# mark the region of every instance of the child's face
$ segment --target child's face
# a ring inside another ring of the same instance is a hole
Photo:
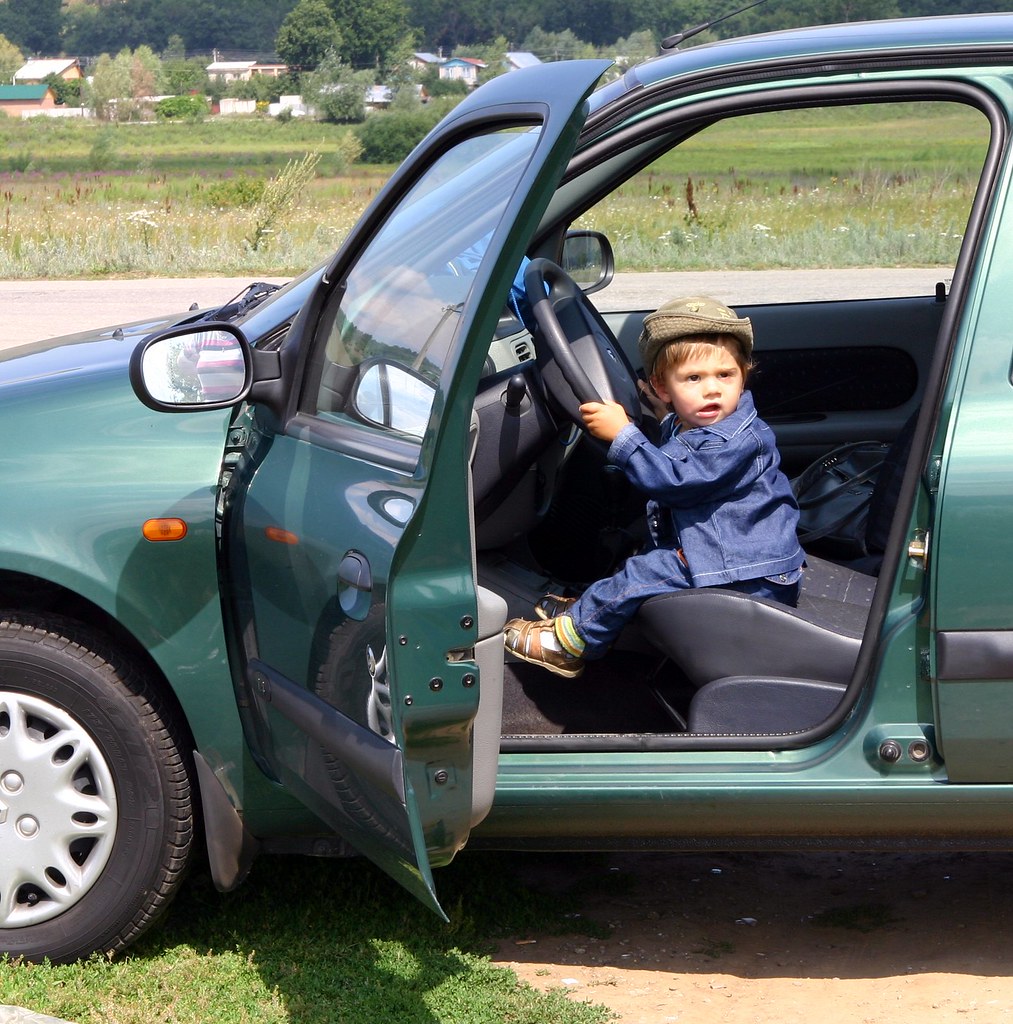
[[[744,385],[744,377],[731,345],[722,342],[711,345],[700,346],[687,360],[676,366],[671,366],[652,378],[652,384],[661,399],[671,405],[678,419],[685,428],[709,426],[719,422],[736,410]]]

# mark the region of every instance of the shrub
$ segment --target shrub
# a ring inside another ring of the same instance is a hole
[[[89,150],[87,161],[87,165],[90,170],[99,171],[108,169],[113,163],[115,156],[115,129],[109,126],[104,126],[100,128]]]
[[[433,98],[452,96],[459,100],[469,93],[468,84],[461,80],[440,78],[437,69],[432,69],[425,72],[421,77],[421,81],[428,95]]]
[[[8,169],[13,172],[19,172],[24,173],[34,168],[34,161],[31,153],[27,151],[20,151],[8,154],[6,162]]]
[[[263,179],[243,176],[216,181],[207,186],[202,195],[204,201],[207,205],[217,208],[236,208],[253,207],[262,200],[266,185]]]
[[[315,72],[303,76],[301,92],[307,105],[315,111],[315,116],[320,120],[335,123],[348,123],[361,122],[365,116],[365,94],[374,77],[371,71],[355,71],[332,52],[320,65]]]
[[[275,227],[299,202],[303,193],[314,177],[321,155],[315,152],[306,154],[301,161],[290,160],[281,172],[265,184],[255,211],[255,225],[252,233],[247,239],[254,252],[268,241],[275,231]]]
[[[333,176],[337,176],[346,173],[349,167],[361,158],[362,150],[362,144],[354,130],[349,129],[341,133],[336,140],[333,148],[327,155],[327,162],[326,173]]]
[[[365,163],[384,164],[402,162],[412,150],[436,124],[433,115],[427,112],[395,112],[373,115],[355,129],[362,146],[361,161]]]
[[[155,116],[160,120],[181,120],[198,121],[203,119],[209,112],[207,101],[202,95],[183,95],[164,98],[155,105]]]
[[[81,80],[66,80],[55,74],[49,74],[42,81],[49,86],[54,95],[57,105],[63,105],[71,107],[81,107]]]

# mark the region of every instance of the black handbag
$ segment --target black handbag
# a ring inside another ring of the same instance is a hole
[[[817,460],[790,483],[800,511],[798,530],[799,541],[805,550],[838,559],[858,559],[870,554],[866,541],[870,505],[877,480],[891,447],[887,442],[863,441],[839,446]]]

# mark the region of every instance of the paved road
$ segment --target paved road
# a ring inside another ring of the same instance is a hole
[[[84,281],[0,281],[0,349],[25,343],[142,319],[147,317],[187,310],[194,303],[203,308],[225,302],[256,278],[156,279]]]
[[[194,302],[201,308],[228,301],[256,277],[241,278],[155,279],[87,281],[0,281],[0,349],[30,342],[188,309]],[[651,309],[677,294],[710,294],[731,304],[895,295],[931,294],[937,281],[949,276],[949,272],[931,268],[910,270],[792,270],[623,274],[594,298],[600,309]]]

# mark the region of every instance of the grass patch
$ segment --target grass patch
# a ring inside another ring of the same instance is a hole
[[[513,972],[491,965],[487,955],[495,938],[533,931],[555,933],[596,931],[593,925],[572,914],[573,898],[523,885],[511,868],[516,856],[467,854],[437,876],[452,921],[446,926],[367,862],[262,857],[247,883],[233,894],[217,894],[203,877],[192,878],[161,924],[124,957],[68,966],[35,966],[0,961],[0,1004],[16,1004],[85,1024],[199,1021],[203,1024],[373,1024],[379,1020],[406,1024],[599,1024],[609,1019],[609,1012],[554,990],[544,994],[518,982]]]
[[[172,176],[159,173],[94,172],[70,176],[0,175],[0,277],[8,279],[122,276],[186,276],[206,274],[295,275],[323,260],[337,248],[387,177],[383,172],[358,171],[335,178],[319,176],[312,180],[274,233],[270,245],[254,248],[249,239],[257,233],[257,205],[264,192],[263,178],[253,178],[247,172],[217,179],[204,173]]]
[[[343,172],[343,139],[352,132],[347,127],[297,119],[285,122],[263,117],[213,119],[196,123],[101,124],[93,122],[42,117],[23,120],[0,117],[0,154],[16,154],[19,166],[12,167],[8,156],[0,156],[0,170],[29,170],[48,176],[75,174],[88,166],[89,157],[97,143],[104,152],[105,170],[125,172],[147,171],[169,175],[193,173],[197,167],[206,173],[274,173],[288,162],[314,150],[332,154],[330,162],[325,158],[322,172]],[[25,155],[30,156],[30,167],[25,167]]]

